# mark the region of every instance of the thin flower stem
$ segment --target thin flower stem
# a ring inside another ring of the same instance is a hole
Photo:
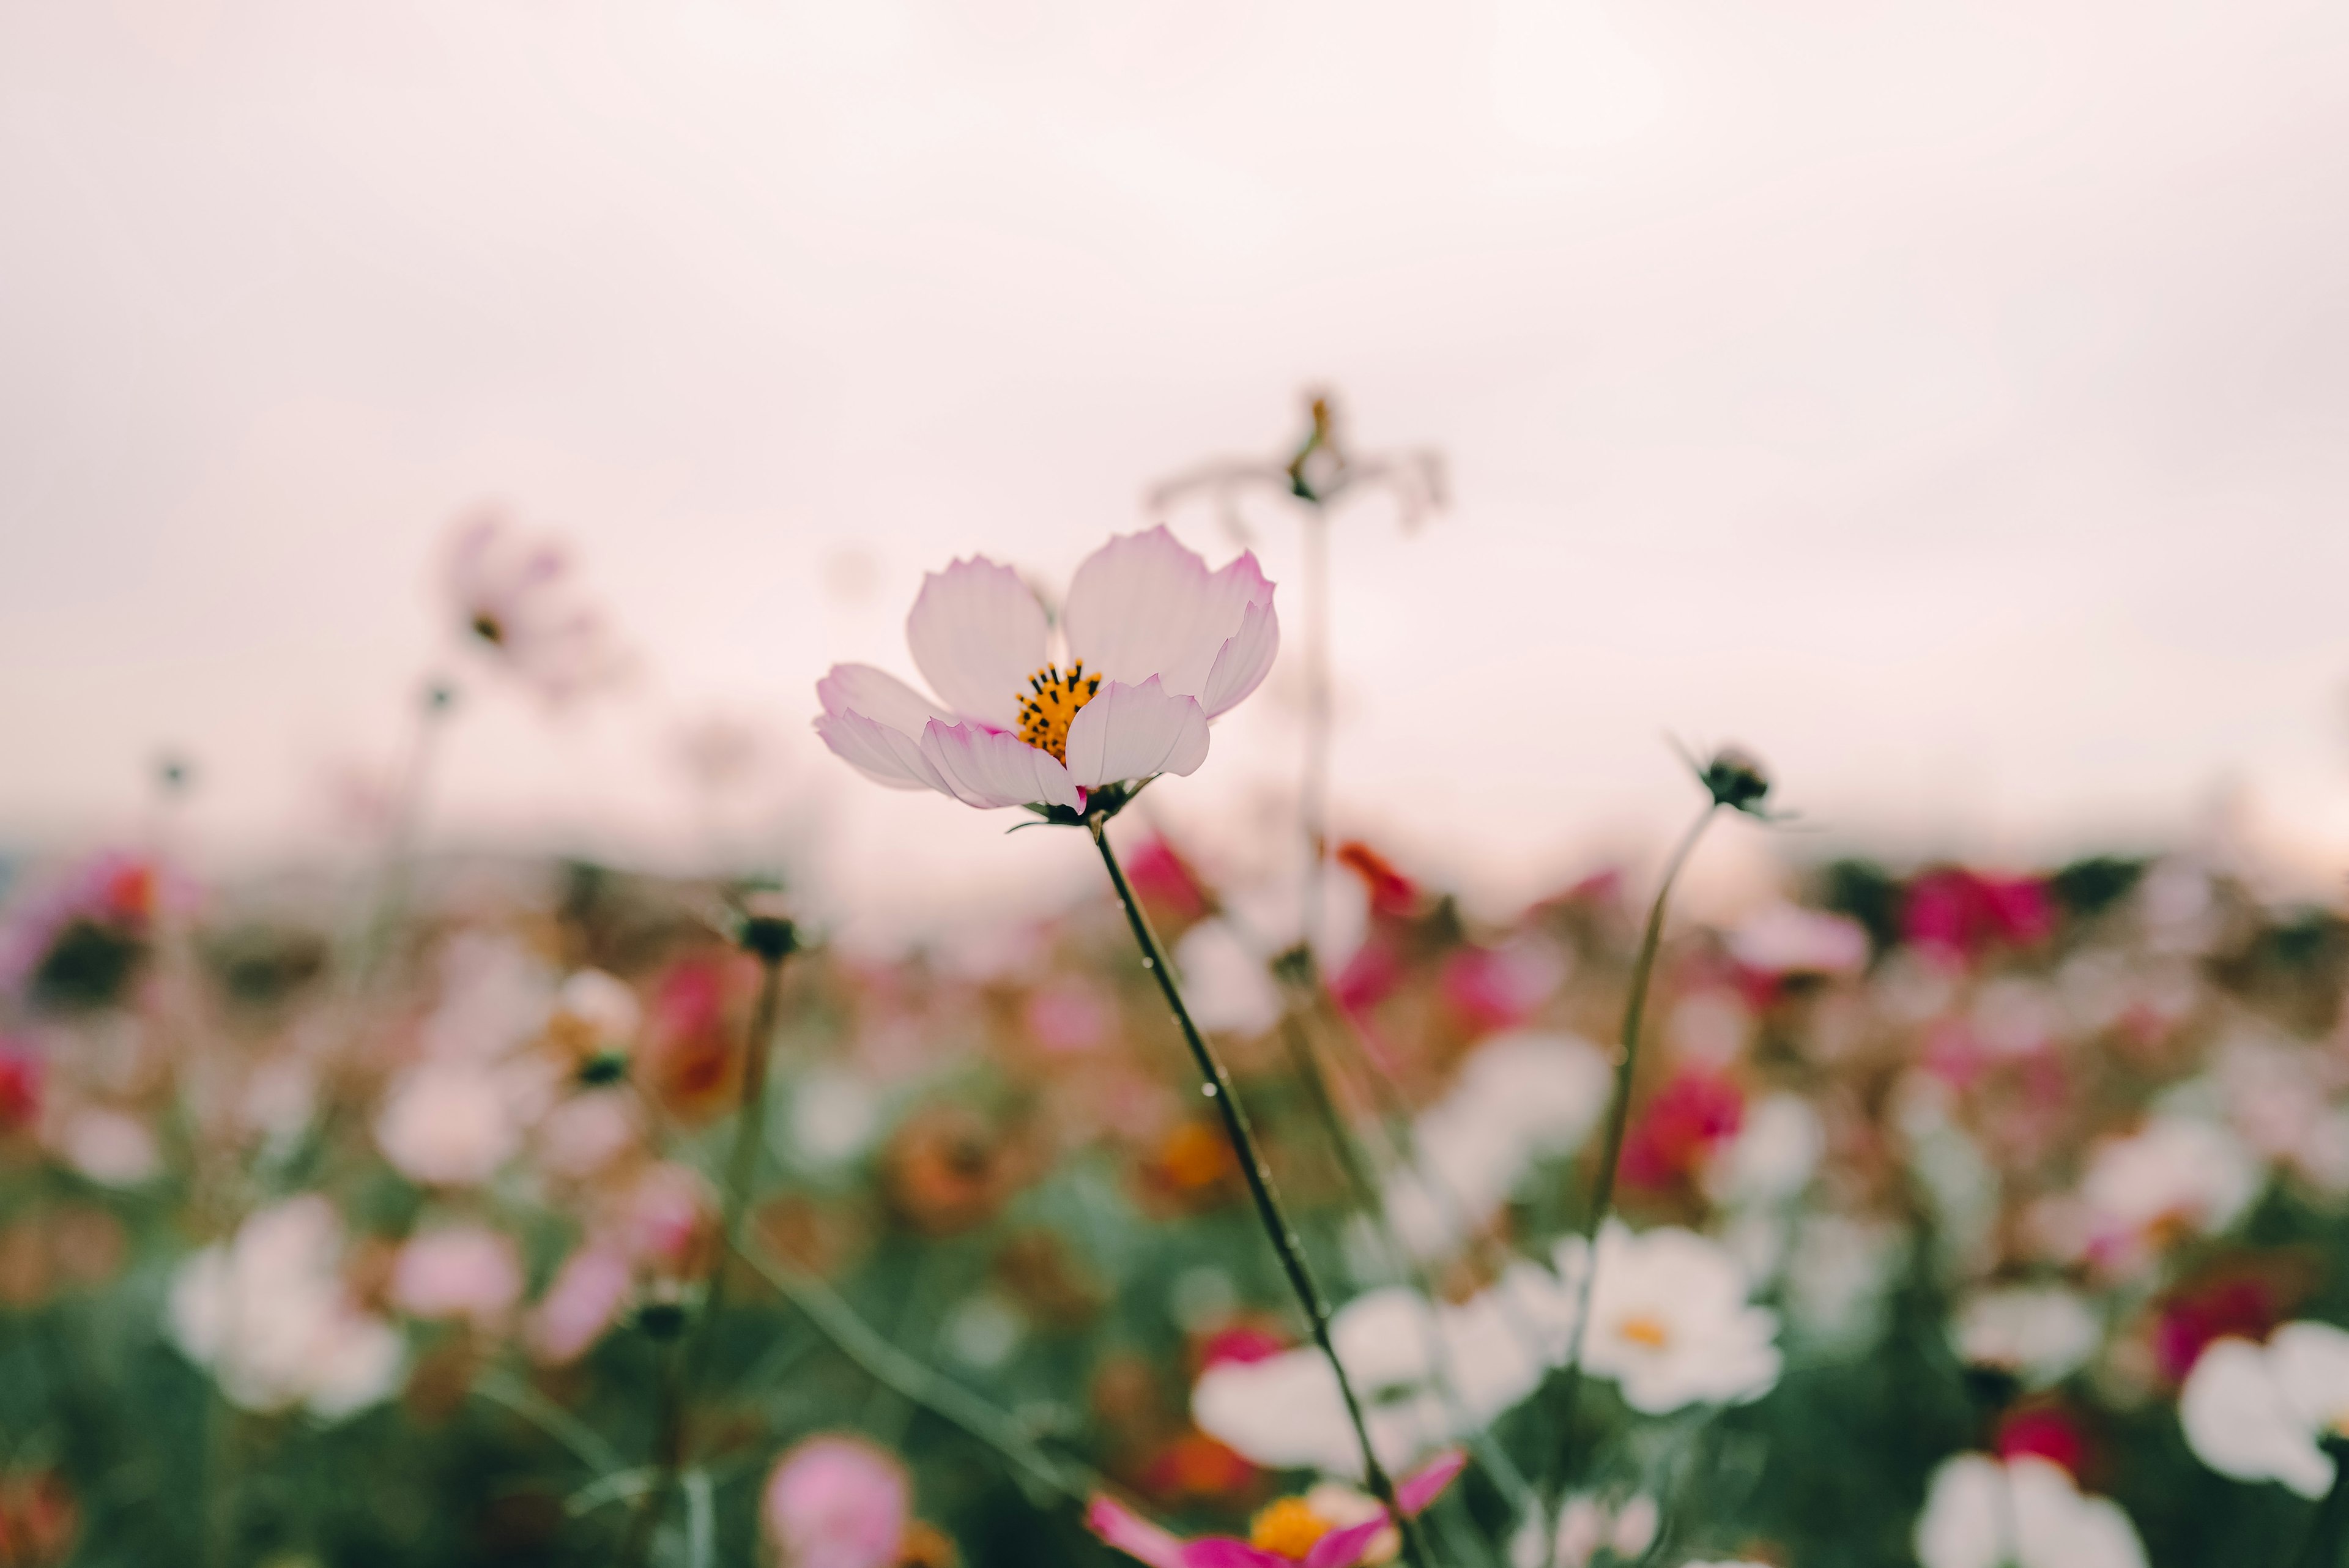
[[[2337,1467],[2333,1484],[2319,1505],[2300,1546],[2291,1561],[2292,1568],[2339,1568],[2345,1544],[2349,1544],[2349,1439],[2329,1438],[2323,1447]]]
[[[1627,1134],[1631,1095],[1650,984],[1671,888],[1721,803],[1709,799],[1670,857],[1650,910],[1630,978],[1619,1044],[1615,1055],[1616,1075],[1602,1150],[1590,1206],[1580,1232],[1585,1244],[1585,1262],[1568,1354],[1556,1402],[1563,1440],[1554,1445],[1545,1464],[1543,1494],[1555,1502],[1566,1444],[1571,1441],[1572,1419],[1582,1377],[1582,1356],[1597,1272],[1599,1234],[1612,1205],[1622,1148]]]
[[[1309,952],[1318,950],[1324,917],[1323,876],[1327,855],[1327,822],[1333,706],[1330,657],[1329,515],[1326,504],[1317,499],[1308,506],[1301,528],[1304,548],[1305,650],[1305,756],[1300,785],[1300,821],[1305,841],[1304,877],[1300,903],[1300,936]]]
[[[761,984],[745,1051],[736,1124],[723,1185],[721,1241],[711,1264],[705,1296],[682,1344],[667,1359],[660,1393],[655,1448],[656,1480],[638,1502],[615,1561],[623,1568],[641,1568],[647,1561],[668,1493],[677,1486],[688,1459],[689,1410],[710,1350],[713,1326],[723,1304],[733,1249],[725,1242],[738,1233],[749,1204],[763,1134],[770,1047],[778,1009],[781,972],[787,948],[763,951]]]
[[[1248,1186],[1261,1222],[1309,1323],[1316,1343],[1332,1369],[1361,1449],[1366,1481],[1401,1531],[1405,1560],[1430,1568],[1433,1563],[1416,1521],[1402,1509],[1392,1481],[1375,1453],[1360,1399],[1334,1347],[1330,1332],[1330,1311],[1303,1254],[1301,1243],[1285,1211],[1228,1073],[1193,1021],[1165,955],[1105,836],[1106,814],[1095,813],[1086,822],[1143,956],[1144,967],[1153,973],[1202,1075],[1202,1093],[1216,1105],[1226,1134]]]

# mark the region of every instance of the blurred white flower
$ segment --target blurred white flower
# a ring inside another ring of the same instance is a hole
[[[2183,1234],[2221,1234],[2244,1214],[2265,1187],[2265,1171],[2243,1143],[2221,1127],[2199,1117],[2167,1113],[2153,1116],[2133,1134],[2100,1140],[2092,1152],[2079,1188],[2091,1252],[2110,1253],[2158,1246]]]
[[[396,1257],[388,1294],[392,1305],[412,1317],[429,1320],[463,1318],[486,1330],[500,1325],[520,1299],[525,1284],[521,1255],[513,1240],[503,1233],[480,1224],[463,1222],[422,1231],[404,1242]]]
[[[1634,1563],[1643,1559],[1654,1542],[1661,1525],[1661,1511],[1652,1497],[1640,1493],[1615,1504],[1588,1492],[1569,1496],[1558,1510],[1551,1548],[1546,1554],[1540,1517],[1524,1519],[1509,1544],[1510,1568],[1544,1568],[1545,1562],[1557,1568],[1586,1568],[1602,1548],[1619,1562]]]
[[[64,1161],[81,1175],[100,1185],[117,1188],[136,1187],[150,1179],[161,1170],[161,1155],[153,1133],[143,1121],[123,1112],[90,1106],[75,1111],[63,1123],[57,1138]]]
[[[1737,1404],[1758,1398],[1776,1384],[1782,1366],[1775,1313],[1748,1304],[1749,1279],[1730,1252],[1717,1242],[1683,1229],[1663,1227],[1639,1233],[1610,1219],[1600,1233],[1582,1363],[1589,1376],[1615,1380],[1627,1405],[1643,1413],[1661,1416],[1693,1404]],[[1579,1238],[1570,1238],[1557,1250],[1559,1274],[1569,1289],[1579,1278],[1588,1254]]]
[[[2215,1341],[2198,1357],[2180,1394],[2179,1417],[2189,1448],[2209,1468],[2241,1480],[2273,1480],[2311,1499],[2324,1495],[2334,1481],[2335,1461],[2322,1449],[2320,1438],[2349,1430],[2349,1334],[2330,1324],[2301,1321],[2279,1328],[2264,1345],[2231,1336]]]
[[[1226,920],[1211,918],[1195,923],[1177,942],[1173,958],[1182,980],[1186,1002],[1196,1023],[1204,1029],[1250,1035],[1264,1033],[1280,1019],[1283,1000],[1262,958],[1248,947]]]
[[[338,1420],[388,1397],[397,1386],[404,1357],[403,1341],[390,1325],[357,1307],[337,1272],[345,1239],[340,1220],[326,1199],[305,1194],[250,1216],[229,1242],[204,1249],[183,1262],[174,1278],[167,1307],[167,1332],[184,1355],[211,1371],[224,1397],[243,1409],[278,1411],[301,1407],[321,1420]]]
[[[833,1069],[818,1069],[798,1079],[792,1086],[790,1103],[791,1156],[804,1168],[819,1171],[837,1168],[864,1152],[881,1126],[881,1106],[872,1087],[855,1075]]]
[[[959,1361],[982,1370],[994,1370],[1008,1361],[1026,1336],[1026,1320],[1016,1306],[995,1291],[984,1291],[963,1300],[949,1314],[942,1329],[941,1339]]]
[[[1809,1184],[1825,1152],[1825,1134],[1816,1113],[1803,1096],[1780,1091],[1747,1104],[1737,1134],[1713,1153],[1702,1175],[1706,1193],[1717,1203],[1733,1206],[1783,1203],[1798,1196]]]
[[[1769,975],[1802,974],[1836,975],[1854,972],[1866,967],[1871,948],[1865,927],[1844,916],[1779,902],[1753,914],[1729,934],[1725,943],[1732,958],[1747,969]]]
[[[392,1085],[373,1126],[377,1143],[389,1163],[410,1180],[425,1186],[464,1187],[485,1183],[521,1147],[522,1133],[508,1101],[505,1083],[496,1074],[469,1061],[428,1061],[410,1069]]]
[[[1030,587],[1013,569],[977,556],[928,575],[906,622],[913,660],[941,701],[869,664],[835,665],[816,687],[823,711],[813,725],[827,747],[867,777],[893,788],[934,790],[981,809],[1033,805],[1078,812],[1087,789],[1195,771],[1208,755],[1210,722],[1249,696],[1268,672],[1279,642],[1273,588],[1247,553],[1216,572],[1163,526],[1112,539],[1077,566],[1056,629]]]
[[[1807,1214],[1798,1223],[1785,1273],[1785,1306],[1791,1328],[1810,1346],[1854,1357],[1864,1353],[1883,1332],[1892,1280],[1907,1256],[1907,1233],[1890,1221],[1864,1220],[1831,1212]]]
[[[2349,1192],[2349,1113],[2333,1106],[2312,1060],[2312,1049],[2284,1038],[2245,1035],[2227,1042],[2217,1052],[2213,1080],[2230,1123],[2260,1155],[2293,1171],[2319,1193],[2338,1197]]]
[[[1346,1304],[1333,1318],[1332,1335],[1340,1358],[1366,1402],[1371,1436],[1382,1463],[1400,1469],[1457,1437],[1477,1430],[1531,1395],[1566,1351],[1573,1301],[1551,1274],[1531,1264],[1520,1264],[1494,1286],[1465,1303],[1432,1305],[1416,1292],[1399,1286],[1369,1292]],[[1217,1363],[1203,1373],[1193,1392],[1193,1416],[1202,1429],[1260,1465],[1308,1469],[1359,1479],[1361,1458],[1334,1376],[1318,1350],[1303,1346],[1255,1361]]]
[[[1447,1251],[1504,1203],[1537,1160],[1557,1158],[1577,1149],[1604,1110],[1612,1078],[1604,1053],[1588,1042],[1567,1034],[1518,1031],[1491,1037],[1471,1052],[1452,1091],[1414,1122],[1415,1166],[1392,1176],[1385,1185],[1384,1206],[1399,1238],[1416,1256],[1433,1257]]]
[[[2080,1294],[2056,1285],[1986,1290],[1969,1298],[1958,1312],[1951,1328],[1952,1344],[1961,1359],[1971,1365],[2009,1372],[2029,1387],[2045,1387],[2062,1380],[2088,1361],[2102,1339],[2102,1324]]]
[[[2112,1501],[2081,1494],[2068,1471],[2036,1456],[2021,1456],[2004,1463],[1983,1454],[1962,1454],[1946,1460],[1935,1472],[1915,1531],[1915,1551],[1924,1568],[2146,1568],[2145,1550],[2126,1513]]]

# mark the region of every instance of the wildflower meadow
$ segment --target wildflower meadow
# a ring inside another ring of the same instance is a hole
[[[833,665],[801,708],[839,777],[1087,853],[1099,874],[1059,908],[875,947],[841,945],[781,857],[695,869],[437,847],[429,828],[443,742],[483,690],[523,693],[551,726],[626,679],[636,653],[553,535],[497,508],[450,524],[429,607],[440,649],[387,733],[378,808],[336,876],[203,873],[167,828],[208,760],[160,763],[151,822],[10,862],[0,909],[0,1564],[327,1568],[605,1563],[616,1568],[2317,1568],[2349,1551],[2349,928],[2339,905],[2280,901],[2242,867],[2186,845],[2002,866],[1817,855],[1764,737],[1683,753],[1668,802],[1682,830],[1498,913],[1332,811],[1331,522],[1363,495],[1408,525],[1449,526],[1440,460],[1351,452],[1326,398],[1286,450],[1170,481],[1144,517],[1070,524],[1063,559],[999,560],[980,527],[920,580],[895,661]],[[1275,732],[1298,782],[1253,864],[1153,811],[1236,746],[1226,727],[1285,656],[1304,675]],[[1680,878],[1733,835],[1764,842],[1784,873],[1731,919],[1682,915]],[[1277,582],[1212,519],[1243,493],[1305,534],[1307,582]]]

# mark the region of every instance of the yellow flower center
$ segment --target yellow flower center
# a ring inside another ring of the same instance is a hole
[[[1028,678],[1029,691],[1020,695],[1019,735],[1028,742],[1065,763],[1068,732],[1075,715],[1098,693],[1102,677],[1085,675],[1082,661],[1079,659],[1064,676],[1056,665],[1047,665]]]
[[[1662,1350],[1668,1346],[1671,1338],[1671,1327],[1659,1317],[1651,1314],[1633,1314],[1623,1318],[1619,1324],[1617,1332],[1621,1338],[1650,1350]]]
[[[1302,1560],[1335,1526],[1299,1498],[1288,1497],[1276,1501],[1257,1514],[1251,1528],[1250,1543],[1257,1548],[1291,1560]]]

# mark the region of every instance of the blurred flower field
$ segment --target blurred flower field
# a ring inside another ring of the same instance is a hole
[[[825,742],[869,776],[1091,834],[1112,879],[1049,919],[995,924],[885,958],[834,948],[780,886],[589,865],[417,856],[396,810],[379,864],[349,887],[203,881],[153,848],[22,865],[0,918],[0,1565],[602,1563],[898,1568],[1142,1562],[1158,1568],[1764,1563],[1784,1568],[2096,1568],[2336,1561],[2348,1414],[2349,928],[2334,910],[2266,904],[2240,876],[2187,854],[2025,870],[1823,863],[1725,929],[1679,920],[1640,877],[1604,872],[1491,921],[1370,842],[1319,840],[1311,888],[1222,884],[1132,803],[1152,779],[1204,763],[1210,720],[1261,681],[1279,640],[1273,590],[1248,556],[1217,571],[1159,530],[1105,545],[1052,616],[1011,571],[977,559],[933,575],[912,617],[912,653],[941,702],[868,666],[842,667],[819,690]],[[461,534],[449,582],[461,634],[552,701],[582,701],[624,660],[552,555],[484,517]],[[1762,764],[1725,751],[1692,770],[1688,855],[1717,806],[1766,817]],[[1293,493],[1334,493],[1319,412]],[[450,692],[427,693],[411,792]]]

